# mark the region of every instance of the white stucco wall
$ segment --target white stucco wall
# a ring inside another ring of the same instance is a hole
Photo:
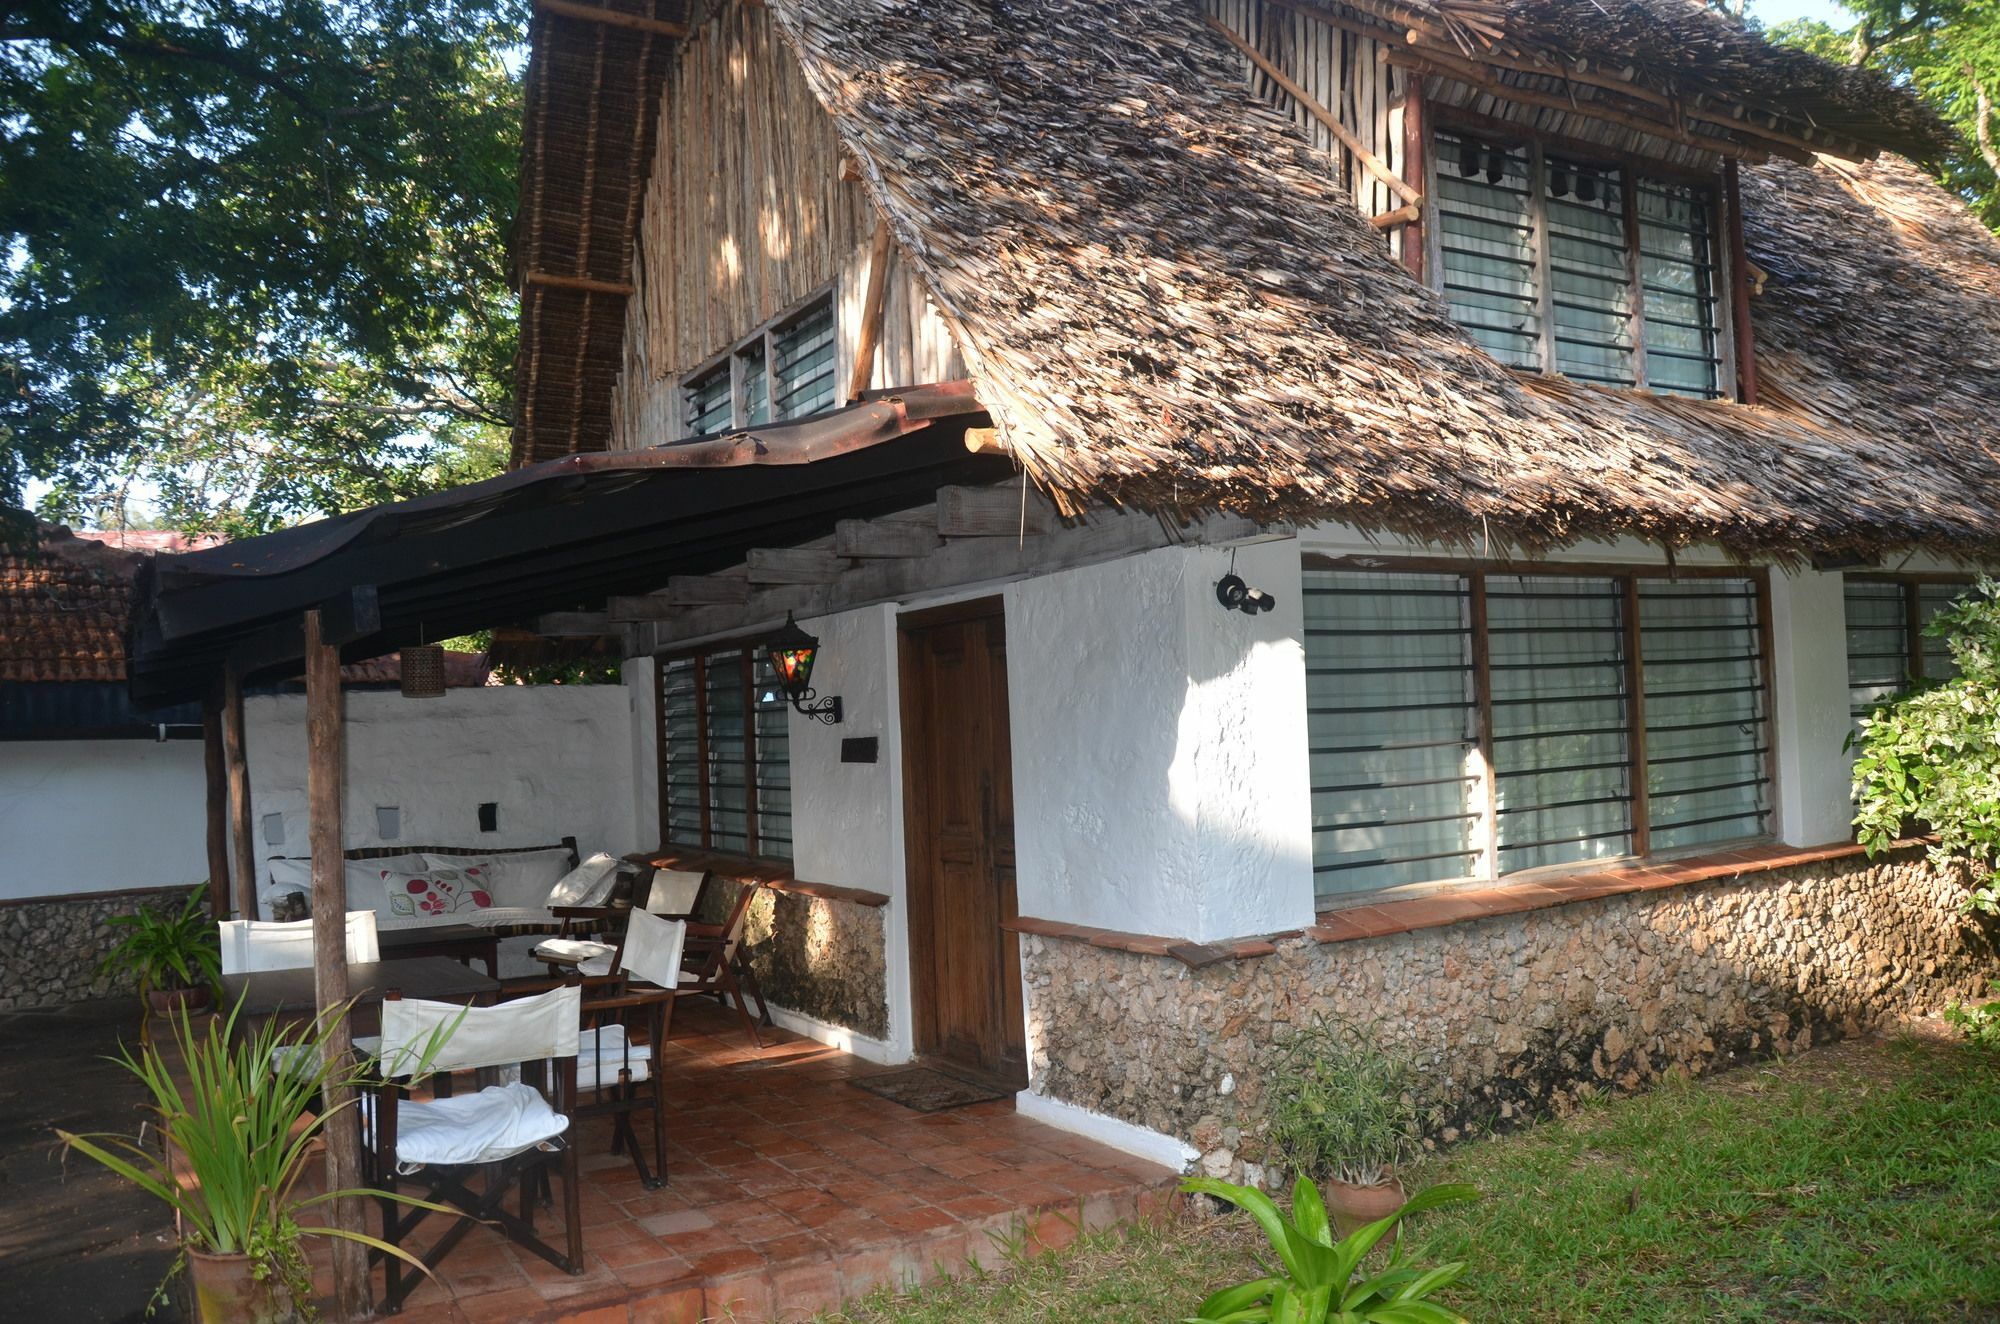
[[[576,836],[580,850],[625,853],[644,845],[635,826],[633,698],[625,685],[458,688],[437,699],[407,699],[393,692],[349,692],[346,697],[346,774],[343,799],[343,835],[347,848],[397,844],[528,846]],[[306,733],[303,695],[259,696],[246,701],[247,749],[258,857],[307,854]],[[377,830],[377,807],[398,808],[401,828],[391,841]],[[480,832],[477,807],[485,801],[498,804],[496,831]],[[266,815],[282,816],[283,842],[268,841]]]
[[[1850,777],[1853,758],[1842,750],[1850,728],[1843,575],[1835,573],[1773,571],[1770,578],[1774,692],[1772,706],[1777,750],[1777,834],[1783,842],[1807,847],[1851,837]]]
[[[885,952],[890,1029],[881,1055],[897,1060],[913,1052],[909,980],[909,951],[904,862],[899,675],[895,607],[883,605],[811,619],[800,624],[822,640],[812,682],[818,695],[841,697],[844,721],[833,726],[789,713],[795,873],[800,879],[888,894],[891,898],[885,924]],[[875,763],[841,763],[842,739],[876,736],[879,754]]]
[[[207,878],[203,744],[199,741],[93,740],[84,741],[0,743],[0,900],[191,884]]]
[[[1020,910],[1026,916],[1206,941],[1297,927],[1312,920],[1311,832],[1298,545],[1288,538],[1235,548],[1235,573],[1276,595],[1277,610],[1252,617],[1224,610],[1214,599],[1214,582],[1229,570],[1231,549],[1166,549],[1010,586],[1007,597]]]

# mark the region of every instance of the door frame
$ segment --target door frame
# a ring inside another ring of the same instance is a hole
[[[936,927],[929,878],[919,887],[917,862],[927,856],[926,844],[918,838],[923,825],[929,822],[925,799],[928,791],[914,747],[922,728],[916,706],[921,688],[916,682],[917,660],[913,636],[936,627],[980,619],[997,621],[1005,638],[1006,616],[1004,594],[994,593],[895,614],[900,748],[904,886],[912,1052],[920,1058],[934,1051],[936,1042],[935,989],[930,984]],[[1001,976],[1019,986],[1021,978],[1018,935],[1002,931]],[[1021,998],[1023,1043],[1026,1038],[1025,989]],[[1013,694],[1008,687],[1009,748]],[[1010,754],[1008,776],[1013,776]]]

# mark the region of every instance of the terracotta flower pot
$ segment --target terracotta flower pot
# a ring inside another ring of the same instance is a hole
[[[1328,1177],[1320,1181],[1322,1197],[1339,1236],[1343,1237],[1366,1225],[1391,1215],[1405,1203],[1407,1197],[1400,1181],[1392,1177],[1376,1185],[1357,1185]]]
[[[196,987],[165,989],[149,989],[145,996],[149,1010],[154,1017],[177,1017],[183,1008],[191,1015],[207,1010],[212,1002],[212,991],[204,984]]]
[[[201,1324],[293,1324],[301,1318],[287,1290],[272,1278],[260,1282],[254,1275],[251,1257],[240,1254],[214,1254],[189,1247],[186,1251],[193,1320]]]

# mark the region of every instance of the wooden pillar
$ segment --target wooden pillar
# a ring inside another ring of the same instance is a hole
[[[257,870],[251,823],[252,810],[245,749],[245,728],[241,679],[232,668],[224,673],[222,717],[222,735],[227,775],[231,848],[235,874],[235,892],[238,912],[242,918],[256,919]]]
[[[205,800],[208,901],[211,914],[218,920],[229,918],[230,901],[229,806],[225,753],[223,744],[220,693],[215,691],[204,700],[203,715],[204,757],[206,786]]]
[[[312,911],[316,1008],[321,1015],[347,1002],[346,919],[347,904],[341,830],[344,735],[338,648],[323,642],[319,609],[304,614],[304,645],[307,698],[309,839],[312,870]],[[324,1092],[325,1111],[333,1116],[324,1133],[328,1189],[353,1189],[361,1185],[358,1113],[352,1105],[355,1090],[343,1083],[351,1060],[351,1028],[344,1014],[332,1022],[323,1047],[332,1075]],[[332,1238],[336,1319],[359,1320],[371,1311],[367,1247],[344,1238]],[[365,1206],[359,1198],[349,1197],[333,1203],[332,1226],[355,1232],[365,1231]]]
[[[1759,380],[1750,305],[1750,282],[1747,253],[1744,244],[1739,166],[1733,158],[1724,165],[1726,224],[1725,239],[1728,249],[1730,307],[1738,398],[1741,403],[1751,405],[1759,404]]]

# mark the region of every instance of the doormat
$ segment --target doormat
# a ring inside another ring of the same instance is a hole
[[[934,1113],[978,1103],[1000,1100],[1009,1097],[1009,1092],[969,1082],[927,1067],[915,1066],[853,1079],[853,1085],[915,1111]]]

